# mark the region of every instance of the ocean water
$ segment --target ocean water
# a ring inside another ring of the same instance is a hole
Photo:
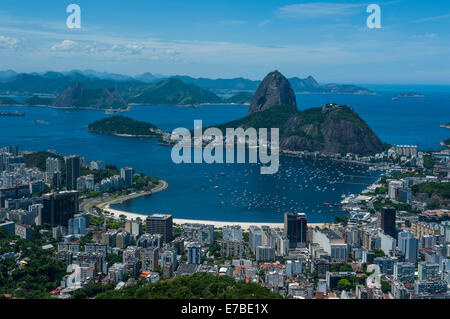
[[[343,194],[358,193],[378,178],[379,173],[370,171],[364,166],[346,164],[332,161],[282,158],[279,172],[274,175],[260,175],[260,166],[255,164],[173,164],[170,156],[171,148],[158,145],[156,139],[138,139],[96,134],[87,131],[87,125],[108,115],[96,110],[60,110],[43,107],[2,107],[1,110],[26,112],[26,117],[0,117],[0,147],[7,145],[19,145],[21,149],[34,151],[52,149],[63,155],[78,154],[92,160],[102,160],[120,167],[131,166],[137,171],[162,178],[169,182],[169,188],[161,193],[135,199],[113,206],[117,208],[143,214],[160,213],[171,213],[176,218],[230,221],[283,222],[283,213],[290,210],[307,212],[309,222],[326,222],[344,214],[337,206],[327,207],[324,203],[338,203]],[[376,96],[328,95],[298,95],[299,109],[320,106],[329,102],[351,105],[384,141],[394,144],[417,144],[423,149],[440,149],[439,142],[449,137],[450,131],[438,126],[450,121],[450,91],[437,90],[425,93],[425,98],[392,100],[393,95],[404,88],[389,89]],[[169,106],[135,106],[125,115],[138,120],[148,121],[167,131],[180,127],[193,128],[193,120],[203,120],[203,125],[212,125],[240,118],[247,114],[248,107],[237,105],[211,105],[198,108],[184,108]],[[45,123],[36,123],[40,119]]]

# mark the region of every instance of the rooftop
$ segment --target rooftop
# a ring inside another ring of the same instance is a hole
[[[186,275],[190,275],[195,273],[199,271],[200,265],[194,264],[184,264],[184,263],[180,265],[176,271],[176,275],[179,276]]]

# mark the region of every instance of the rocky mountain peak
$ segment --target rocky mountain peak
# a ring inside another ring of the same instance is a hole
[[[287,78],[278,71],[273,71],[267,75],[259,86],[255,94],[249,109],[249,114],[251,114],[269,109],[273,107],[283,105],[292,106],[292,108],[297,109],[296,99],[295,94]]]

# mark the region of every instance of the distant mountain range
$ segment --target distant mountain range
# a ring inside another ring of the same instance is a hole
[[[12,70],[9,70],[5,71],[0,71],[0,81],[3,80],[5,80],[13,77],[17,75],[18,74],[14,71]]]
[[[246,104],[251,102],[253,95],[246,92],[241,92],[230,98],[222,99],[214,93],[191,83],[185,83],[179,79],[173,78],[150,84],[135,81],[125,82],[115,82],[107,80],[100,80],[94,81],[89,78],[84,78],[75,72],[69,76],[57,77],[60,81],[55,80],[54,74],[45,80],[41,77],[33,75],[17,76],[15,82],[10,82],[11,87],[19,87],[21,82],[25,78],[23,86],[27,85],[29,94],[34,95],[21,103],[10,98],[0,98],[0,105],[17,105],[21,104],[29,106],[50,106],[62,108],[87,108],[110,109],[126,109],[129,104],[194,106],[208,103]],[[58,95],[56,98],[43,97],[32,91],[33,85],[40,88],[41,93]],[[66,85],[70,85],[59,94],[58,90]],[[81,80],[70,84],[76,79]],[[53,84],[54,88],[49,87]]]
[[[354,85],[348,85],[330,84],[320,85],[311,75],[305,79],[294,77],[288,79],[295,93],[302,94],[310,93],[323,94],[356,94],[360,95],[365,94],[376,94],[368,89],[358,87]],[[192,83],[217,93],[221,93],[243,91],[247,91],[254,92],[262,82],[260,81],[253,81],[245,78],[223,79],[194,78],[187,76],[174,76],[187,83]]]
[[[20,103],[10,98],[6,97],[0,97],[0,106],[8,106],[19,105]]]
[[[92,70],[66,72],[24,73],[18,74],[12,70],[0,72],[0,94],[7,95],[28,95],[33,97],[24,102],[25,105],[51,105],[59,107],[125,108],[129,103],[150,105],[155,104],[190,106],[212,103],[224,103],[249,104],[253,98],[253,94],[262,82],[254,81],[243,78],[227,79],[214,79],[200,78],[196,79],[188,76],[176,76],[168,78],[157,74],[145,73],[135,78],[118,74],[97,72]],[[366,89],[351,85],[326,84],[322,86],[310,75],[305,79],[295,77],[288,79],[294,93],[337,94],[375,94]],[[216,95],[220,93],[235,93],[232,97],[222,98]],[[4,104],[10,105],[12,101],[4,101]]]
[[[148,104],[159,104],[182,105],[195,105],[209,103],[221,103],[224,101],[215,94],[196,85],[191,83],[186,83],[179,79],[175,78],[171,78],[153,84],[149,84],[147,87],[136,94],[128,97],[128,101],[131,103]]]
[[[42,73],[19,74],[12,70],[0,71],[0,92],[35,93],[45,93],[58,94],[71,85],[80,82],[92,88],[102,88],[116,84],[120,92],[120,87],[137,86],[144,84],[152,84],[166,79],[173,78],[179,79],[185,83],[194,84],[202,88],[218,94],[222,93],[239,92],[243,91],[252,92],[256,90],[262,81],[255,81],[243,78],[223,79],[194,78],[189,76],[165,76],[148,72],[135,77],[112,73],[103,72],[99,72],[92,70],[74,70],[70,72],[55,72],[51,71]],[[338,94],[375,94],[371,90],[352,85],[328,84],[321,85],[311,76],[304,79],[294,77],[288,79],[295,93]]]

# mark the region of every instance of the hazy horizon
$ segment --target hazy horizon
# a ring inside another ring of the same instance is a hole
[[[148,72],[166,75],[186,75],[198,78],[231,78],[242,77],[253,80],[260,80],[269,72],[277,69],[286,76],[304,78],[311,75],[321,83],[364,84],[450,85],[450,6],[446,0],[433,1],[433,5],[417,0],[376,1],[381,8],[381,29],[369,29],[366,24],[368,2],[359,0],[351,1],[278,1],[268,3],[254,0],[242,1],[233,0],[209,2],[205,0],[184,1],[173,0],[168,3],[132,0],[127,1],[103,0],[94,1],[80,0],[75,2],[81,7],[81,29],[69,29],[65,23],[69,15],[66,11],[68,3],[55,0],[32,2],[4,0],[0,9],[0,70],[12,69],[22,73],[92,69],[97,71],[134,76]]]

